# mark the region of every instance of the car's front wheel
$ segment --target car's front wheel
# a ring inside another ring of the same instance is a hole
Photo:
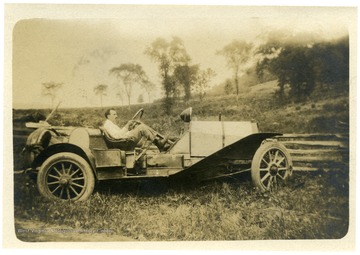
[[[281,144],[275,141],[269,141],[261,145],[256,152],[253,158],[251,166],[251,172],[252,178],[254,185],[264,191],[268,191],[273,189],[277,187],[280,182],[284,182],[288,177],[292,175],[292,162],[291,157],[286,148]]]
[[[87,199],[92,194],[95,183],[95,178],[92,170],[88,162],[83,158],[73,153],[64,152],[62,153],[57,153],[45,160],[39,170],[37,178],[37,184],[40,194],[49,199],[56,200],[63,200],[82,201]]]

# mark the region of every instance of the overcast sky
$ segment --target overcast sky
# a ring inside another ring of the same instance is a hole
[[[294,33],[303,32],[313,33],[317,37],[332,39],[345,35],[354,22],[354,9],[334,7],[277,7],[199,6],[95,6],[88,5],[78,6],[56,6],[44,5],[30,8],[18,7],[6,12],[5,21],[12,32],[13,57],[12,62],[12,76],[13,108],[38,108],[49,107],[50,99],[43,96],[41,92],[42,82],[60,82],[64,84],[55,101],[62,100],[61,107],[100,106],[100,98],[94,94],[93,88],[98,84],[108,84],[108,94],[103,100],[105,105],[121,105],[120,99],[115,96],[117,80],[108,74],[111,68],[126,63],[140,64],[153,82],[158,86],[158,90],[154,93],[153,98],[161,97],[161,87],[157,64],[144,55],[144,51],[158,36],[170,41],[173,35],[181,38],[192,60],[191,64],[199,64],[202,69],[213,68],[217,74],[211,85],[217,84],[231,76],[223,57],[214,53],[235,39],[253,42],[259,35],[279,29],[286,29]],[[137,88],[131,101],[135,103],[141,92],[147,101],[146,94]]]

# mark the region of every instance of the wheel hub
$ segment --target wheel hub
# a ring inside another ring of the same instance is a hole
[[[270,169],[270,173],[272,176],[276,176],[278,172],[278,166],[274,164],[272,165],[271,165]]]
[[[64,174],[66,175],[63,175],[61,176],[59,181],[61,186],[66,187],[70,185],[71,183],[71,179],[70,175]]]

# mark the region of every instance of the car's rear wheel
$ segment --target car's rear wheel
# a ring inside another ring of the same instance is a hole
[[[268,191],[278,187],[280,183],[285,181],[288,177],[292,175],[292,161],[289,153],[285,147],[277,142],[273,141],[263,143],[256,152],[253,158],[251,166],[251,173],[253,182],[255,186],[259,188],[263,191]]]
[[[95,180],[93,172],[88,162],[83,158],[73,153],[64,152],[64,153],[55,154],[47,159],[42,165],[39,170],[37,178],[37,183],[40,194],[49,199],[54,200],[66,200],[79,201],[86,200],[92,194],[95,184]]]

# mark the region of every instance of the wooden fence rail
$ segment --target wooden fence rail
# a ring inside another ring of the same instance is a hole
[[[293,162],[294,171],[301,171],[332,170],[347,168],[349,167],[349,136],[341,134],[285,134],[276,138],[279,139],[277,140],[287,148],[292,158]]]

